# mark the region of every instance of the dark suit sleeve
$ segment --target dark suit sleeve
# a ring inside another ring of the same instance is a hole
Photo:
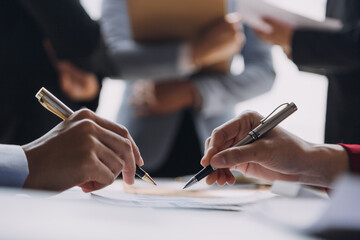
[[[322,73],[333,73],[358,69],[360,65],[360,49],[359,51],[360,43],[360,26],[354,26],[340,32],[333,32],[310,30],[297,30],[294,34],[292,44],[292,55],[294,63],[302,70],[306,71]]]
[[[58,58],[68,60],[72,62],[83,69],[103,75],[108,75],[111,68],[108,60],[104,43],[102,39],[98,23],[92,20],[83,8],[78,0],[19,0],[22,5],[26,8],[29,13],[35,20],[40,29],[44,34],[44,38],[49,39],[52,44]]]

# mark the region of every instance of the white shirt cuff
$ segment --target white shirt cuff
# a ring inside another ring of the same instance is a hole
[[[193,73],[197,70],[196,66],[193,62],[191,58],[191,54],[192,50],[190,44],[188,43],[184,43],[180,45],[178,57],[178,68],[181,75],[189,75]]]
[[[28,164],[26,156],[23,150],[20,146],[10,145],[4,145],[0,144],[0,186],[11,187],[22,187],[29,173]]]

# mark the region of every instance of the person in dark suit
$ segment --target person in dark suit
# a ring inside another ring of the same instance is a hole
[[[356,0],[328,0],[326,12],[327,17],[335,18],[341,20],[344,26],[342,30],[337,32],[324,31],[304,29],[295,29],[283,23],[269,19],[265,19],[273,28],[273,32],[269,34],[263,32],[257,31],[260,37],[269,42],[280,45],[288,56],[301,70],[323,74],[327,76],[329,81],[325,133],[325,143],[360,143],[360,113],[352,108],[360,105],[360,98],[359,94],[360,90],[360,29],[358,25],[360,18],[360,2]]]
[[[11,144],[23,144],[31,141],[43,135],[59,122],[57,118],[43,109],[33,97],[39,89],[44,86],[60,98],[72,109],[79,109],[82,105],[95,110],[98,101],[96,97],[100,88],[99,79],[109,71],[104,45],[102,41],[98,24],[90,19],[78,1],[74,0],[57,1],[53,0],[5,0],[0,2],[0,29],[1,33],[0,46],[0,143]]]

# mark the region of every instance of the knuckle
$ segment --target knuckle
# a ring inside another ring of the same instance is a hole
[[[129,137],[130,136],[129,132],[127,128],[121,125],[119,125],[119,132],[121,136],[125,137]]]
[[[124,139],[124,146],[125,150],[130,151],[131,151],[132,147],[131,141],[128,139]]]
[[[81,119],[92,119],[94,118],[94,114],[91,110],[87,109],[84,109],[80,110],[76,113],[78,118]]]
[[[97,147],[98,143],[98,142],[94,137],[87,135],[85,135],[84,145],[85,149],[95,149]]]
[[[95,122],[92,122],[94,121],[87,119],[85,119],[81,121],[78,125],[78,126],[83,133],[91,133],[95,131],[96,130],[96,126]]]
[[[224,131],[219,127],[218,127],[214,129],[212,133],[212,135],[214,138],[215,139],[220,139],[225,140],[227,139],[226,132]]]
[[[241,112],[243,113],[239,115],[238,119],[244,118],[253,119],[261,119],[264,117],[258,113],[258,112],[250,110],[245,110],[247,111]]]

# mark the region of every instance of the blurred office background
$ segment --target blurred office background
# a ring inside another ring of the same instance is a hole
[[[300,110],[280,125],[293,133],[311,142],[320,143],[324,142],[324,130],[327,82],[326,78],[322,76],[298,71],[297,67],[285,56],[279,47],[273,47],[272,51],[275,69],[277,73],[277,77],[274,85],[271,91],[265,94],[247,101],[239,103],[236,109],[236,114],[248,109],[257,111],[264,115],[268,114],[278,105],[285,102],[295,102]],[[114,121],[118,107],[121,102],[124,88],[124,82],[111,79],[106,79],[102,89],[98,113],[104,117]],[[320,20],[324,19],[326,0],[268,0],[268,1],[294,12],[313,18]],[[101,10],[101,6],[102,0],[81,0],[84,6],[91,16],[95,19],[99,19]],[[242,71],[241,67],[240,69],[232,69],[232,71]],[[236,60],[241,62],[241,59]]]

